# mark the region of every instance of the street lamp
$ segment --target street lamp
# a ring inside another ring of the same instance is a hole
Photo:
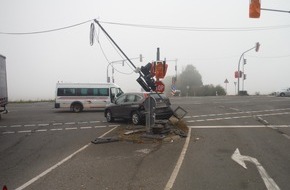
[[[241,78],[240,73],[240,64],[242,57],[243,59],[244,54],[254,49],[255,49],[256,52],[260,51],[259,50],[260,45],[258,41],[255,46],[242,53],[242,55],[240,57],[238,64],[238,96],[240,93],[240,76]]]
[[[125,63],[126,59],[121,59],[123,60],[119,60],[110,62],[109,63],[107,66],[106,79],[107,83],[110,83],[110,77],[108,75],[108,70],[109,66],[112,66],[112,80],[113,80],[112,82],[114,83],[114,77],[113,79],[114,69],[113,64],[122,64],[124,67],[124,61]],[[135,58],[130,58],[130,60],[139,59],[141,63],[143,61],[143,57],[141,53],[140,56]]]

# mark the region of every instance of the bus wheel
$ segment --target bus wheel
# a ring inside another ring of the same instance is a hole
[[[81,112],[83,108],[81,104],[77,103],[76,103],[72,105],[72,109],[74,113],[75,111],[76,113]]]
[[[113,122],[114,121],[114,117],[113,119],[112,114],[110,110],[109,109],[106,113],[106,116],[107,122]]]

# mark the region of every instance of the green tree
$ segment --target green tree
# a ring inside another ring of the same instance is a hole
[[[184,96],[188,94],[190,96],[194,96],[196,92],[195,91],[203,85],[202,78],[198,70],[192,65],[187,65],[185,69],[177,78],[177,80],[176,85],[177,89],[181,90],[182,95]],[[188,90],[187,88],[188,86]]]

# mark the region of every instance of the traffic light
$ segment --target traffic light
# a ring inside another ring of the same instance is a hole
[[[261,8],[260,0],[250,0],[249,11],[249,17],[252,18],[260,18],[260,14]]]
[[[243,76],[245,77],[242,79],[246,80],[246,76],[248,75],[244,74]]]
[[[235,72],[235,78],[241,78],[243,74],[243,72],[241,70],[240,72],[236,71]]]
[[[151,73],[152,64],[150,63],[149,63],[146,65],[141,67],[140,72],[143,74],[140,74],[139,78],[136,80],[141,86],[145,91],[150,92],[151,90],[154,91],[156,90],[155,80],[152,77],[155,75]]]
[[[165,61],[160,61],[156,63],[155,70],[155,76],[157,79],[164,78],[166,74],[168,65],[167,65]],[[155,66],[155,63],[154,64]]]
[[[247,63],[247,59],[244,58],[243,61],[245,66]]]

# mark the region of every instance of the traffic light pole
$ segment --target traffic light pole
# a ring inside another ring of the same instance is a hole
[[[244,52],[242,54],[240,57],[238,64],[238,76],[239,74],[238,79],[238,96],[240,93],[240,76],[241,78],[240,73],[240,64],[242,57],[243,59],[244,54],[256,48],[256,46],[252,47],[254,48],[251,48]]]
[[[135,70],[136,68],[136,67],[133,63],[129,58],[122,50],[115,42],[111,37],[101,25],[97,19],[94,19],[94,22],[98,24],[98,25],[107,36],[113,43],[123,55],[131,64],[134,68]],[[139,73],[141,74],[140,71]]]

